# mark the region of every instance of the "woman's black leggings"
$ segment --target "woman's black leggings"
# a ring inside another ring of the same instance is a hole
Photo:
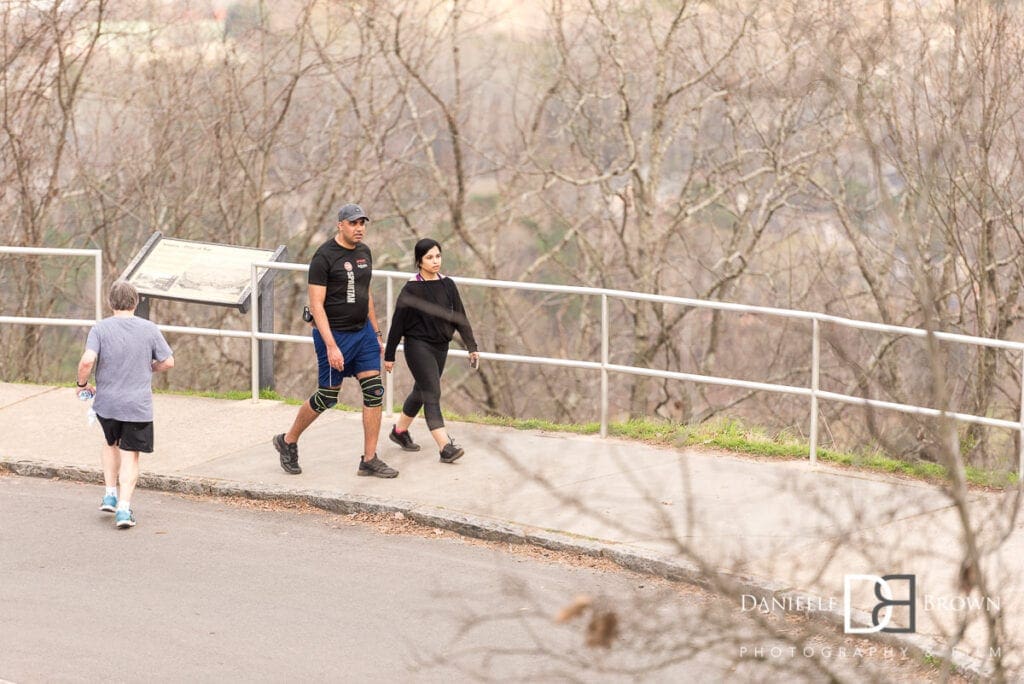
[[[414,388],[405,400],[402,410],[403,414],[414,418],[422,407],[427,427],[432,431],[445,426],[440,406],[441,387],[440,382],[448,354],[448,345],[436,345],[406,337],[404,341],[404,353],[407,364],[415,380]]]

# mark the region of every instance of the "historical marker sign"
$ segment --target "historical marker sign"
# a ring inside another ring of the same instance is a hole
[[[251,264],[258,262],[282,261],[288,252],[283,245],[274,250],[258,249],[162,237],[161,232],[155,232],[120,276],[135,285],[142,297],[136,314],[147,319],[150,313],[149,299],[163,299],[233,307],[246,314],[251,304]],[[276,270],[264,269],[258,274],[259,302],[259,332],[272,332],[274,328],[274,278]],[[259,387],[274,389],[273,341],[259,340]]]
[[[248,310],[251,282],[251,264],[255,262],[267,262],[279,260],[284,250],[283,246],[273,250],[233,246],[163,237],[158,231],[150,239],[123,274],[123,278],[134,284],[141,294],[146,297],[231,306],[244,311]],[[274,276],[270,269],[260,272],[260,280]]]

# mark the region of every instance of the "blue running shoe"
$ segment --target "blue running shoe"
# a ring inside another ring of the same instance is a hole
[[[116,511],[115,523],[118,528],[126,528],[133,527],[137,524],[133,514],[130,510],[122,510],[124,509]]]
[[[106,495],[103,499],[99,510],[106,512],[115,512],[117,505],[117,497],[112,495]]]

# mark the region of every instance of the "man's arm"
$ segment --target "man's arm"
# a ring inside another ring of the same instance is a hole
[[[165,371],[174,367],[174,359],[173,355],[161,361],[154,360],[151,367],[153,372]]]
[[[309,307],[316,326],[326,347],[328,362],[331,367],[340,370],[344,370],[344,357],[336,343],[325,311],[326,286],[310,284],[308,290]]]
[[[336,347],[328,319],[326,315],[325,304],[327,286],[315,285],[310,284],[308,287],[309,308],[314,320],[314,324],[319,331],[327,348]]]
[[[96,352],[90,349],[86,349],[81,358],[78,365],[76,382],[79,388],[84,388],[90,385],[89,381],[97,356]]]

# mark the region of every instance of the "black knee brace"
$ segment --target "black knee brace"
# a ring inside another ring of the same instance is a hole
[[[371,408],[381,406],[383,402],[384,388],[381,379],[380,374],[364,378],[359,380],[362,391],[363,401],[363,406]]]
[[[319,414],[337,404],[340,388],[336,388],[318,387],[317,391],[309,398],[309,404],[313,411]]]

